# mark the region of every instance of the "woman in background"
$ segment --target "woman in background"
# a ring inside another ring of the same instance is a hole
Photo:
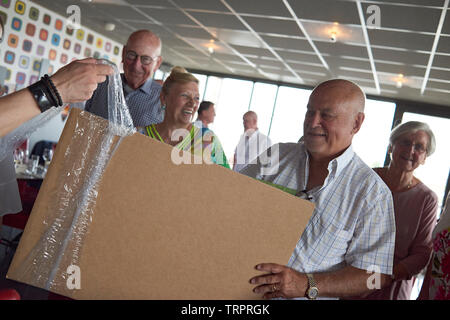
[[[433,133],[426,123],[412,121],[401,124],[392,130],[390,137],[389,150],[391,161],[388,167],[374,169],[391,190],[393,196],[396,226],[396,237],[394,258],[393,279],[391,285],[377,291],[364,298],[369,299],[409,300],[416,276],[419,272],[427,266],[432,250],[432,233],[435,226],[438,203],[436,194],[414,175],[415,169],[424,164],[427,157],[435,151],[435,138]]]

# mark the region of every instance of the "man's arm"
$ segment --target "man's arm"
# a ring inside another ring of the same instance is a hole
[[[96,59],[89,58],[87,59],[74,61],[57,71],[51,78],[61,97],[64,103],[69,103],[85,101],[90,98],[93,92],[97,88],[97,84],[106,80],[106,76],[112,73],[113,69],[109,66],[101,64],[96,64]],[[0,138],[41,112],[30,91],[26,88],[0,98]]]
[[[345,297],[362,296],[371,292],[371,279],[375,276],[379,276],[380,289],[387,285],[392,281],[390,276],[382,274],[370,274],[365,270],[348,266],[340,270],[332,272],[317,273],[313,273],[319,293],[319,297]],[[249,283],[257,285],[253,291],[259,294],[263,294],[263,297],[267,299],[280,297],[287,298],[305,297],[305,294],[308,287],[308,283],[306,275],[286,266],[270,263],[257,264],[255,268],[260,271],[268,272],[269,273],[251,278]]]

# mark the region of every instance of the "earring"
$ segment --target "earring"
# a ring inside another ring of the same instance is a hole
[[[166,108],[165,104],[164,106],[163,104],[161,107],[162,110],[165,110]]]

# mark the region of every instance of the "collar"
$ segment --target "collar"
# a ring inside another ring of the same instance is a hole
[[[321,189],[329,183],[330,179],[333,179],[339,176],[342,171],[350,162],[354,156],[354,152],[351,144],[341,155],[335,158],[329,162],[328,167],[328,174],[324,181],[323,186],[317,189]],[[306,188],[307,181],[307,177],[309,177],[309,155],[303,141],[298,144],[303,146],[302,151],[304,155],[304,174],[303,172],[304,179],[303,184],[304,182],[304,188]]]
[[[152,80],[154,79],[149,78],[144,84],[137,89],[135,90],[130,87],[126,82],[126,80],[124,75],[122,72],[121,76],[123,85],[124,92],[127,94],[128,94],[135,91],[140,90],[146,93],[147,94],[151,94],[152,89],[151,91],[153,85],[160,85]]]
[[[328,166],[328,171],[330,172],[334,172],[334,176],[337,177],[342,171],[350,162],[354,156],[354,152],[351,144],[340,156],[336,158],[331,161],[330,162]]]

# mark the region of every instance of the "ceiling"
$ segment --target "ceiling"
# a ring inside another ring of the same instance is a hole
[[[450,106],[450,15],[449,0],[401,0],[383,1],[361,0],[98,0],[90,1],[86,0],[35,0],[34,2],[65,16],[67,7],[76,3],[81,8],[81,24],[124,44],[130,33],[139,29],[149,29],[159,35],[163,44],[163,60],[170,65],[179,65],[191,70],[211,72],[269,80],[312,87],[324,80],[332,78],[345,78],[358,83],[368,94],[401,99],[426,102]],[[117,26],[113,32],[105,31],[106,22],[112,22]],[[210,53],[208,47],[213,47],[214,52]],[[336,41],[331,40],[334,31]]]

